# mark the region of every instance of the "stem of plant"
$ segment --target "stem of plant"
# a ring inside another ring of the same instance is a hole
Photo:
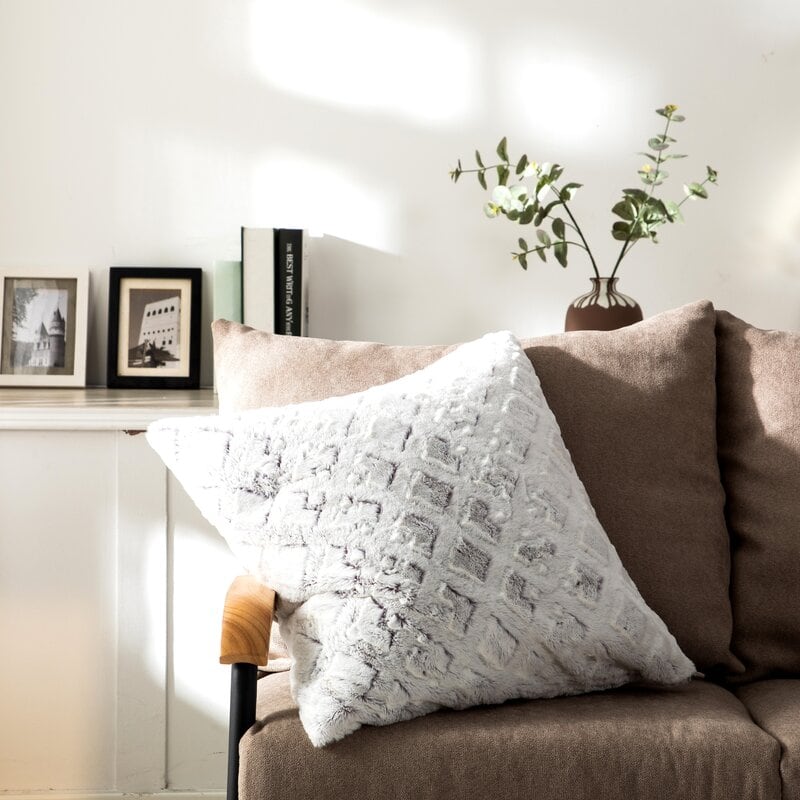
[[[586,250],[596,277],[599,278],[600,274],[595,260],[587,242],[581,230],[566,201],[559,199],[571,221],[573,227],[580,238],[582,243],[582,247]],[[561,198],[561,191],[553,185],[553,189],[557,192],[559,198]]]
[[[611,272],[610,279],[614,278],[622,260],[637,240],[631,240],[639,220],[641,213],[641,207],[630,227],[630,231],[621,248],[619,255]],[[657,156],[654,178],[650,188],[649,198],[652,198],[656,185],[655,180],[657,180],[662,159],[663,150],[659,150]],[[665,128],[663,135],[664,139],[666,139],[671,121],[671,117],[667,117]]]

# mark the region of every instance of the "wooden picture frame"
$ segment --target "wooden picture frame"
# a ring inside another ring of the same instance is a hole
[[[0,268],[0,386],[35,387],[84,387],[86,382],[87,327],[89,279],[89,268],[39,267],[35,268]]]
[[[195,389],[199,387],[201,298],[202,269],[192,268],[112,267],[110,271],[109,292],[107,380],[108,388],[153,389]]]

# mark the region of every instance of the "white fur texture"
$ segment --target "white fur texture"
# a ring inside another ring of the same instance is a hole
[[[212,524],[220,530],[246,569],[278,590],[280,627],[294,659],[291,678],[303,725],[315,746],[328,744],[366,724],[383,725],[447,707],[458,708],[516,698],[548,697],[604,689],[640,679],[672,684],[690,678],[694,669],[657,615],[644,602],[599,523],[572,463],[528,357],[510,333],[497,333],[465,345],[417,373],[355,395],[232,416],[163,420],[151,426],[147,437]]]

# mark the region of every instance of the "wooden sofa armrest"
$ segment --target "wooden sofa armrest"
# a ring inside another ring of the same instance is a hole
[[[223,614],[220,653],[220,664],[244,663],[264,667],[268,661],[269,642],[275,603],[275,592],[256,578],[248,575],[235,578],[226,595]]]
[[[238,800],[239,742],[242,736],[255,723],[258,673],[257,667],[267,665],[270,635],[275,603],[275,592],[253,576],[238,576],[232,583],[226,595],[223,613],[220,655],[220,664],[231,664],[231,682],[228,749],[227,800]]]

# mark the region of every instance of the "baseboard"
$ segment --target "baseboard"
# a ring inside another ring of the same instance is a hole
[[[55,791],[41,792],[10,792],[0,789],[0,800],[7,800],[225,800],[225,792],[208,792],[174,791],[166,790],[154,793],[118,792]]]

